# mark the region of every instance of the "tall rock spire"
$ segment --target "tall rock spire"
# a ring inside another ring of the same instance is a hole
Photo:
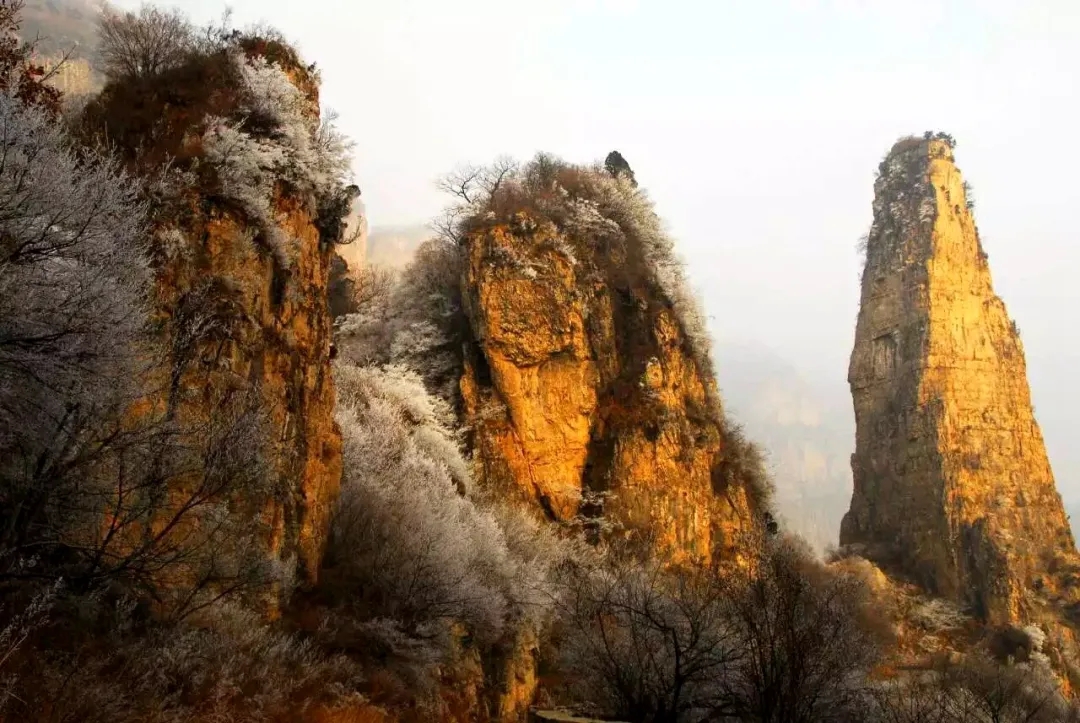
[[[856,450],[852,458],[854,494],[841,528],[841,545],[863,547],[863,553],[890,572],[912,579],[928,590],[968,606],[975,615],[993,622],[1018,622],[1040,602],[1059,602],[1080,562],[1032,408],[1024,356],[1017,329],[993,289],[987,260],[974,223],[965,185],[954,162],[951,138],[938,135],[931,139],[904,138],[893,147],[879,169],[862,281],[860,309],[849,373],[857,425]]]

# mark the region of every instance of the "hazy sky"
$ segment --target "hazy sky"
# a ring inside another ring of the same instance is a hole
[[[974,188],[977,217],[997,287],[1023,333],[1037,409],[1062,487],[1080,499],[1080,445],[1073,445],[1071,419],[1080,405],[1080,251],[1076,242],[1080,204],[1080,3],[1075,0],[802,0],[456,0],[233,0],[237,25],[263,20],[281,29],[323,70],[323,101],[341,114],[341,127],[357,141],[355,169],[373,226],[427,221],[443,204],[432,181],[462,161],[485,162],[504,152],[525,158],[542,149],[577,162],[602,158],[611,148],[623,152],[669,225],[722,335],[763,341],[809,373],[845,378],[858,297],[856,242],[869,224],[874,169],[897,136],[943,129],[958,138],[957,163]],[[201,22],[219,16],[225,4],[217,0],[173,1]]]

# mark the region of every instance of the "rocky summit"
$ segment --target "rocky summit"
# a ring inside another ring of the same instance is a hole
[[[1080,562],[1032,407],[1023,350],[1017,329],[992,286],[988,258],[979,240],[966,185],[954,162],[952,141],[946,135],[899,140],[881,164],[875,188],[873,224],[867,240],[857,329],[849,372],[857,425],[856,451],[852,457],[854,494],[841,528],[841,544],[855,548],[889,572],[912,580],[928,591],[967,606],[976,617],[1000,623],[1021,621],[1042,603],[1068,590]]]
[[[599,169],[562,166],[557,179],[585,199],[570,203],[563,194],[539,195],[520,207],[494,197],[502,216],[481,208],[464,239],[466,257],[462,293],[471,331],[462,388],[467,423],[473,431],[475,457],[485,484],[523,497],[553,521],[603,516],[606,521],[633,531],[646,531],[658,546],[693,559],[733,559],[761,519],[764,493],[740,465],[747,446],[724,420],[696,300],[684,296],[682,279],[666,278],[675,268],[652,210],[639,201],[630,182]],[[545,170],[543,158],[526,169],[524,182]]]

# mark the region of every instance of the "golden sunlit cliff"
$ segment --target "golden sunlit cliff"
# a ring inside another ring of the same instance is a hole
[[[993,625],[1043,624],[1063,644],[1072,639],[1071,631],[1057,624],[1071,615],[1080,562],[1032,408],[1023,352],[1017,330],[992,287],[987,258],[975,227],[967,187],[954,163],[951,138],[936,137],[898,141],[883,162],[875,189],[874,222],[867,241],[860,310],[849,374],[857,425],[856,451],[852,458],[854,495],[840,532],[840,544],[876,563],[886,572],[956,604],[977,619]]]
[[[518,495],[553,521],[598,518],[653,537],[658,546],[698,559],[735,555],[742,535],[757,527],[765,506],[764,479],[757,478],[754,453],[723,417],[696,301],[687,296],[658,221],[642,195],[628,180],[600,170],[565,166],[542,158],[492,192],[488,204],[464,229],[463,303],[472,330],[460,389],[482,485]]]
[[[167,160],[178,170],[165,177],[156,213],[152,263],[156,277],[154,312],[169,351],[165,404],[177,414],[201,418],[220,414],[215,405],[242,390],[255,390],[268,426],[270,473],[280,486],[261,513],[268,528],[267,554],[290,565],[298,563],[302,579],[313,580],[318,570],[329,517],[341,475],[340,436],[333,419],[334,388],[329,366],[332,322],[325,297],[337,226],[321,216],[323,207],[318,151],[274,128],[294,124],[313,134],[319,123],[318,81],[284,43],[252,36],[231,48],[195,57],[158,77],[111,83],[84,111],[80,131],[89,138],[109,138],[137,172],[145,175]],[[273,165],[274,144],[284,146],[288,167]],[[269,101],[259,95],[273,88]]]

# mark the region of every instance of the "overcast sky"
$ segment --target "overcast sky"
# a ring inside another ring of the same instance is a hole
[[[722,336],[763,342],[809,373],[844,380],[859,296],[856,242],[870,224],[873,171],[896,137],[931,129],[947,131],[957,137],[957,163],[974,188],[977,218],[997,287],[1023,334],[1037,409],[1063,490],[1080,497],[1080,445],[1073,444],[1072,419],[1080,405],[1080,252],[1077,245],[1080,154],[1080,3],[1075,0],[541,0],[232,0],[237,25],[264,20],[280,29],[323,69],[323,102],[340,113],[342,127],[357,143],[355,170],[373,226],[427,221],[442,205],[433,180],[460,162],[486,162],[506,152],[523,158],[543,149],[573,161],[592,161],[617,148],[623,153],[667,220]],[[173,1],[200,22],[218,17],[225,5],[219,0]]]

